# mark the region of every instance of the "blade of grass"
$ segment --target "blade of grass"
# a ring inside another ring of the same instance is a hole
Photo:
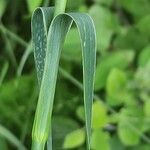
[[[55,5],[54,16],[58,15],[59,14],[66,12],[65,11],[67,0],[55,0]],[[49,136],[47,142],[47,150],[52,150],[52,133],[51,135],[52,131],[52,128],[48,129],[50,130],[49,133],[50,131]]]
[[[37,9],[36,9],[33,15],[32,20],[31,31],[32,29],[32,44],[34,48],[34,53],[36,68],[37,72],[37,76],[39,85],[41,85],[42,75],[43,77],[45,55],[47,42],[47,35],[48,29],[52,20],[54,12],[54,9],[52,8],[43,9],[45,8],[39,8]]]
[[[44,64],[44,60],[38,61],[36,60],[40,60],[39,56],[42,55],[44,59],[45,57],[46,45],[47,35],[48,29],[52,19],[53,18],[54,10],[53,8],[49,8],[45,9],[39,9],[37,13],[34,17],[37,19],[39,18],[37,17],[41,17],[41,19],[39,19],[39,26],[43,32],[39,31],[41,30],[34,31],[42,37],[41,40],[42,45],[40,49],[36,48],[38,47],[38,42],[35,40],[38,38],[33,36],[35,35],[32,35],[32,40],[36,42],[34,42],[32,43],[35,48],[34,55],[36,63],[37,76],[38,78],[39,85],[41,84],[42,74],[43,76]],[[49,142],[48,143],[49,148],[52,148],[52,141],[50,139]],[[48,138],[51,139],[51,133]],[[38,15],[39,13],[40,15],[40,16]],[[39,68],[40,65],[40,70]],[[45,15],[46,13],[46,17]]]
[[[17,63],[16,58],[14,54],[13,49],[12,49],[10,40],[7,35],[5,31],[5,30],[2,29],[4,28],[0,28],[0,30],[2,34],[2,38],[3,38],[5,42],[6,50],[10,59],[10,61],[11,61],[13,66],[15,67],[13,68],[17,68]]]
[[[79,13],[75,13],[63,14],[56,16],[53,20],[50,26],[47,39],[47,46],[46,57],[44,50],[46,50],[44,43],[46,44],[45,40],[41,45],[43,44],[43,48],[39,46],[43,36],[38,34],[40,33],[37,33],[38,29],[42,30],[47,31],[47,29],[40,29],[45,26],[39,22],[40,19],[38,18],[40,15],[38,11],[42,9],[37,9],[37,12],[35,12],[35,16],[33,16],[32,23],[33,42],[35,47],[35,59],[39,78],[39,82],[42,80],[36,113],[35,119],[33,127],[33,149],[40,143],[41,148],[43,148],[48,137],[49,133],[49,129],[51,125],[51,116],[52,112],[54,95],[58,69],[60,56],[62,47],[67,33],[68,32],[73,21],[75,22],[78,28],[80,34],[82,50],[83,50],[83,74],[84,92],[84,96],[85,112],[86,120],[87,140],[87,144],[89,150],[90,148],[91,123],[91,114],[93,95],[93,83],[95,67],[96,57],[96,42],[95,30],[92,19],[86,14]],[[41,19],[45,18],[42,15]],[[45,58],[45,63],[44,61]]]
[[[22,71],[27,60],[27,59],[31,53],[32,51],[33,53],[32,45],[30,41],[29,44],[28,44],[24,53],[25,54],[23,54],[18,67],[17,70],[17,76],[21,76]]]
[[[20,150],[27,150],[25,146],[16,138],[18,137],[14,137],[16,136],[12,134],[9,130],[4,127],[5,126],[0,125],[0,136],[1,136],[5,138],[16,147]]]
[[[27,44],[23,39],[19,37],[14,33],[8,29],[1,23],[0,26],[0,30],[10,37],[11,38],[20,44],[25,47],[27,46]]]
[[[0,74],[0,86],[1,86],[4,79],[7,73],[9,65],[10,64],[6,61],[3,66]]]

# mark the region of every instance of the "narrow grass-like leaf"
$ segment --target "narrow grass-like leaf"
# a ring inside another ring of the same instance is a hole
[[[8,129],[1,125],[0,126],[0,136],[4,137],[5,138],[16,147],[21,150],[26,150],[25,146],[16,138],[18,137],[14,137],[16,136],[12,134]]]
[[[1,70],[0,71],[1,71],[0,74],[0,86],[1,86],[4,79],[7,73],[9,65],[10,64],[6,61],[3,66]]]
[[[0,25],[0,31],[2,34],[2,38],[3,38],[5,42],[6,50],[10,59],[11,62],[15,69],[17,67],[17,63],[16,58],[13,51],[10,40],[7,35],[7,33],[4,26],[2,25]]]
[[[25,64],[27,60],[27,59],[33,50],[31,42],[28,43],[30,44],[28,44],[24,53],[25,54],[23,54],[17,69],[17,76],[21,76],[21,74],[23,70]]]
[[[57,74],[59,66],[59,61],[61,53],[61,50],[65,40],[67,32],[68,32],[71,26],[73,21],[74,21],[78,28],[81,40],[82,53],[83,63],[83,74],[84,96],[85,111],[86,123],[87,139],[88,149],[90,149],[91,122],[91,114],[93,95],[93,84],[95,68],[96,56],[96,41],[95,30],[92,19],[86,14],[80,13],[72,13],[66,14],[66,13],[58,15],[53,19],[49,28],[47,17],[53,15],[52,9],[48,8],[38,8],[34,13],[32,20],[32,31],[33,43],[35,51],[35,59],[37,71],[38,78],[40,86],[40,92],[37,107],[36,114],[33,127],[33,144],[32,148],[35,149],[38,145],[43,149],[46,142],[48,138],[51,125],[51,119],[53,104],[56,82],[57,78]]]

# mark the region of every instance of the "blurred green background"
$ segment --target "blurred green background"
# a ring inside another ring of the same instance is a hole
[[[97,34],[97,66],[95,80],[95,92],[93,108],[92,137],[92,141],[91,145],[93,150],[150,150],[150,0],[68,0],[66,12],[86,12],[90,14],[94,20]],[[37,82],[31,43],[31,16],[34,9],[38,6],[46,5],[49,1],[35,0],[0,0],[0,150],[30,149],[31,141],[31,133],[34,115],[39,91]],[[79,37],[76,28],[72,28],[69,33],[63,49],[60,65],[61,67],[58,77],[53,114],[53,144],[54,150],[72,149],[77,150],[85,150],[85,140],[83,100],[83,94],[80,83],[82,83],[82,77],[81,54]],[[50,1],[50,6],[54,6],[54,1]]]

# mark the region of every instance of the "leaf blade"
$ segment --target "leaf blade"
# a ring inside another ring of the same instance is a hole
[[[33,127],[33,139],[39,140],[43,142],[47,141],[50,126],[51,124],[51,117],[53,105],[57,75],[59,65],[59,61],[63,44],[65,40],[66,35],[70,28],[73,20],[75,22],[78,28],[80,35],[81,40],[81,44],[83,51],[82,55],[83,57],[83,72],[84,94],[84,99],[85,109],[86,123],[87,139],[88,149],[90,149],[91,122],[91,116],[93,96],[93,89],[94,85],[93,83],[95,71],[96,57],[96,39],[95,30],[92,19],[88,15],[79,13],[71,13],[67,14],[61,14],[55,17],[52,21],[48,32],[47,41],[47,47],[42,49],[43,51],[41,52],[42,56],[42,62],[37,68],[41,69],[39,83],[42,79],[41,85],[36,115]],[[38,37],[38,34],[37,36],[33,35],[36,34],[33,26],[32,28],[33,36]],[[33,41],[34,45],[38,45],[35,40],[33,37]],[[43,30],[46,31],[46,26],[42,25],[45,29]],[[35,49],[35,56],[38,55]],[[37,60],[34,61],[38,64]],[[42,18],[44,23],[44,18],[40,17]],[[46,55],[44,54],[46,49]],[[52,71],[50,69],[51,67]]]

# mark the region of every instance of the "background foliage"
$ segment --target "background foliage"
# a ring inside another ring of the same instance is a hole
[[[68,0],[67,7],[67,12],[73,11],[86,12],[90,14],[94,20],[97,34],[97,66],[95,80],[95,92],[93,108],[92,139],[92,150],[149,150],[150,148],[150,65],[150,30],[149,26],[150,22],[150,0]],[[38,94],[38,87],[35,73],[34,60],[30,40],[31,40],[30,25],[31,15],[36,6],[46,5],[46,1],[38,0],[28,0],[24,1],[16,0],[12,1],[8,0],[0,0],[0,92],[0,149],[5,150],[12,149],[16,149],[16,145],[20,149],[30,149],[31,139],[31,132]],[[67,149],[71,148],[81,150],[85,150],[84,112],[83,108],[82,89],[80,82],[82,83],[82,75],[81,56],[79,40],[76,28],[72,28],[68,35],[62,55],[60,64],[61,68],[58,77],[53,114],[53,143],[54,149]],[[50,5],[55,4],[51,0]]]

